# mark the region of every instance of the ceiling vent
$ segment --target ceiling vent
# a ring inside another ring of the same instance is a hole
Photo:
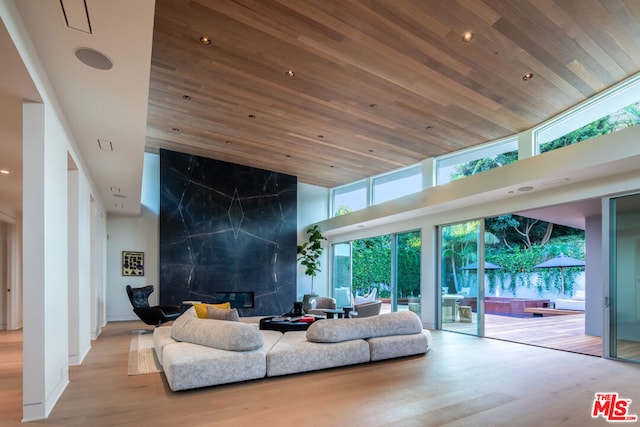
[[[87,5],[85,0],[60,0],[60,3],[67,27],[90,34],[92,34],[92,30]]]

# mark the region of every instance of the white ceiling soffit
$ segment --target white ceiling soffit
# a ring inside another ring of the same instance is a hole
[[[109,213],[138,215],[140,211],[140,197],[144,151],[154,13],[154,0],[85,0],[65,0],[59,1],[22,0],[16,3],[35,47],[91,176]],[[121,189],[116,198],[109,190],[113,187]],[[106,140],[111,149],[103,150]],[[77,49],[83,50],[76,56]]]

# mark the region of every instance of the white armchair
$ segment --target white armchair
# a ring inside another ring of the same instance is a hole
[[[360,304],[368,302],[373,302],[376,300],[377,288],[374,288],[368,295],[362,296],[355,296],[355,305]]]

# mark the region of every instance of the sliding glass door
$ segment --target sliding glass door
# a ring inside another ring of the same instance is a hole
[[[414,231],[395,235],[395,241],[392,248],[393,254],[393,258],[394,274],[392,275],[391,310],[394,311],[407,309],[421,316],[421,283],[420,285],[421,234],[419,231]]]
[[[421,253],[421,237],[420,230],[402,233],[376,236],[333,245],[332,291],[338,307],[350,306],[354,297],[370,298],[382,301],[381,312],[410,310],[421,316],[421,281],[420,277]]]
[[[633,361],[640,362],[640,194],[626,196],[609,199],[609,253],[610,257],[609,294],[607,299],[609,315],[609,324],[608,339],[604,344],[608,347],[605,351],[610,357]]]
[[[484,270],[482,260],[483,256],[482,240],[484,223],[480,220],[474,220],[440,227],[440,269],[439,273],[440,283],[440,305],[439,309],[441,329],[483,336],[483,322]]]
[[[339,243],[333,245],[333,264],[332,272],[333,296],[336,300],[336,306],[340,308],[352,305],[351,298],[352,268],[351,243]]]

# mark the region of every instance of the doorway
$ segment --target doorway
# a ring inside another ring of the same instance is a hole
[[[609,261],[610,268],[608,294],[606,300],[608,307],[609,328],[605,336],[606,353],[613,358],[640,363],[640,193],[625,196],[610,198],[608,202],[609,244]]]
[[[602,356],[602,337],[598,334],[589,335],[586,327],[585,292],[585,230],[513,214],[498,216],[440,226],[439,320],[441,329],[451,331],[597,356]],[[576,256],[576,266],[556,268],[536,268],[548,260],[558,257],[563,261]],[[575,310],[555,309],[555,304],[564,298]],[[600,220],[595,233],[600,234]]]

